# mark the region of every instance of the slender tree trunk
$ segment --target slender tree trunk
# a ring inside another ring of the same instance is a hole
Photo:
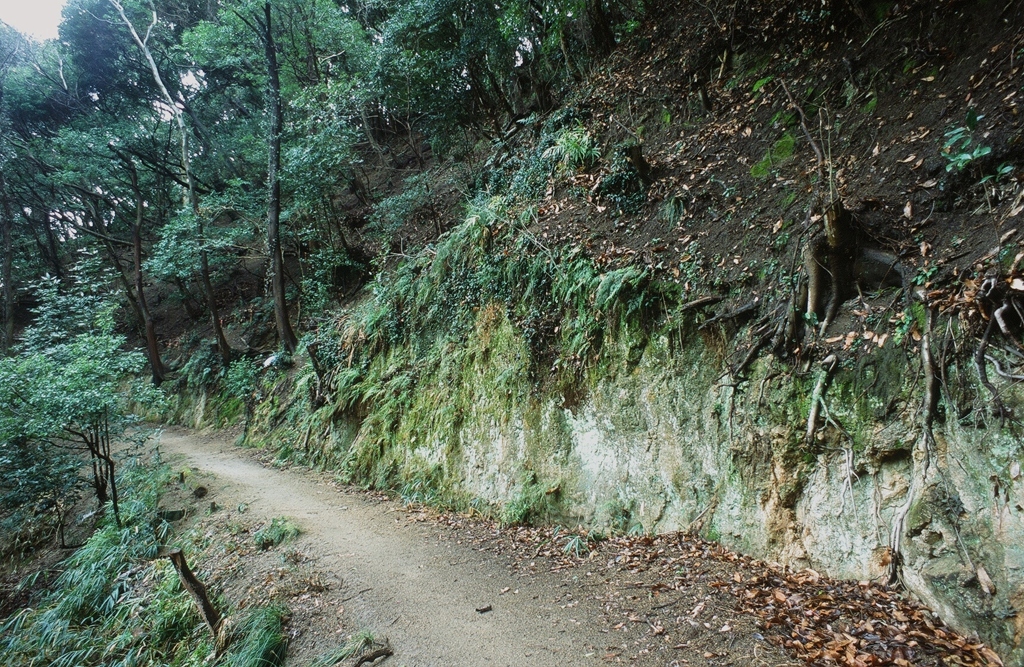
[[[200,246],[200,272],[215,337],[225,369],[231,362],[231,351],[223,331],[210,276],[208,255],[205,243],[205,234],[190,160],[188,134],[181,110],[167,89],[151,51],[147,45],[152,29],[158,23],[155,7],[152,11],[151,23],[147,30],[145,38],[141,37],[127,16],[119,0],[108,0],[116,9],[148,63],[154,80],[177,123],[181,139],[181,164],[186,176],[188,203],[195,217],[197,240]]]
[[[128,302],[134,314],[141,334],[143,327],[142,315],[137,303],[133,287],[122,265],[120,257],[114,246],[114,241],[107,229],[96,199],[84,195],[83,204],[87,212],[86,215],[87,219],[92,221],[92,227],[106,250],[118,278],[128,297]]]
[[[153,381],[155,385],[161,384],[166,374],[166,369],[162,362],[159,345],[156,335],[155,326],[146,302],[142,268],[142,251],[141,230],[144,218],[144,209],[142,192],[139,186],[138,173],[134,163],[128,156],[117,153],[128,169],[131,185],[136,201],[136,214],[135,221],[132,227],[132,241],[134,273],[135,300],[147,342],[147,351],[151,366]]]
[[[280,232],[281,190],[279,176],[281,145],[281,134],[283,115],[281,100],[279,70],[271,22],[271,3],[267,0],[264,4],[263,38],[268,75],[268,89],[267,94],[271,121],[268,145],[268,212],[267,219],[268,249],[270,256],[270,274],[276,324],[281,343],[288,353],[294,353],[297,346],[297,339],[290,323],[286,300]]]
[[[47,241],[49,252],[57,280],[63,280],[63,270],[55,236],[51,225],[50,210],[44,209],[42,217],[42,222]]]
[[[109,415],[105,410],[103,418],[101,434],[101,452],[103,461],[107,468],[108,479],[111,492],[111,502],[116,524],[119,528],[122,526],[119,508],[119,499],[116,481],[115,466],[112,456],[111,449],[111,440],[109,426]]]
[[[0,171],[0,198],[2,202],[2,239],[3,251],[1,280],[3,284],[3,334],[0,343],[0,354],[6,355],[13,344],[14,338],[14,293],[12,281],[13,249],[13,219],[12,210],[8,197],[3,173]]]

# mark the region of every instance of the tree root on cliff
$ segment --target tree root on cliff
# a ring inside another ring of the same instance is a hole
[[[847,442],[847,446],[841,448],[844,458],[844,479],[841,497],[841,503],[840,514],[844,513],[846,498],[848,494],[852,497],[852,485],[855,478],[859,480],[859,476],[855,473],[853,444],[855,443],[852,435],[840,424],[832,417],[822,395],[820,402],[826,422],[830,424],[844,436]]]
[[[935,447],[933,424],[938,404],[939,392],[930,343],[932,332],[934,311],[928,307],[927,314],[926,327],[921,339],[921,358],[924,375],[924,390],[919,416],[921,433],[915,446],[912,461],[911,482],[904,505],[895,514],[890,534],[890,561],[889,584],[902,583],[902,572],[903,556],[902,543],[906,527],[906,520],[914,504],[926,485],[933,462]]]
[[[819,377],[812,394],[807,423],[807,427],[805,437],[805,445],[809,447],[813,444],[814,439],[817,429],[817,424],[823,402],[822,398],[826,388],[838,364],[838,359],[835,354],[830,354],[822,361],[823,371]]]
[[[989,321],[988,325],[974,356],[975,364],[980,382],[990,392],[995,408],[995,414],[999,417],[1000,423],[1000,427],[1004,426],[1008,412],[1000,397],[999,393],[988,377],[986,363],[986,354],[992,332],[996,324],[996,318],[992,317]]]

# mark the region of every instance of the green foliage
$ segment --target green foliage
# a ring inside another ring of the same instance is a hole
[[[197,388],[211,388],[219,382],[223,374],[222,361],[220,356],[216,349],[214,340],[202,340],[194,349],[181,369],[181,390],[186,387]]]
[[[429,184],[433,175],[432,171],[407,178],[401,191],[396,195],[383,199],[375,205],[369,221],[375,228],[386,237],[391,235],[414,215],[428,205],[430,199]]]
[[[328,246],[322,246],[306,258],[305,265],[308,267],[301,281],[302,306],[305,313],[312,316],[323,315],[333,303],[338,290],[339,276],[347,272],[362,272],[366,268],[352,259],[348,251]]]
[[[752,87],[751,92],[756,94],[761,91],[764,87],[773,80],[773,76],[767,76],[758,80],[754,83]]]
[[[20,438],[11,438],[0,441],[0,515],[0,556],[23,555],[52,530],[64,509],[78,498],[85,481],[78,476],[82,461],[68,448],[53,447],[48,443]]]
[[[364,630],[350,637],[342,646],[327,652],[310,663],[309,667],[333,667],[342,661],[353,657],[372,649],[377,645],[373,634]]]
[[[155,667],[171,664],[186,667],[200,667],[213,652],[209,633],[168,559],[156,559],[159,545],[168,541],[172,527],[165,522],[152,522],[160,495],[172,478],[171,469],[156,460],[144,463],[134,461],[122,468],[120,483],[123,495],[121,528],[108,520],[101,521],[99,529],[63,565],[64,569],[51,588],[34,606],[17,612],[0,627],[0,663],[14,667],[45,664],[61,667]],[[272,606],[252,608],[238,625],[224,664],[249,667],[281,665],[287,644],[281,629],[286,610]]]
[[[179,279],[188,281],[200,274],[200,253],[204,248],[209,254],[211,270],[224,269],[236,260],[230,250],[243,246],[252,241],[254,234],[254,228],[238,210],[217,207],[212,209],[203,209],[199,214],[202,218],[204,234],[203,243],[199,242],[197,231],[199,221],[196,214],[189,209],[182,209],[165,225],[159,229],[159,238],[145,264],[145,270],[155,276],[167,280]],[[207,203],[215,206],[219,203],[226,203],[226,199],[212,198]]]
[[[992,152],[991,147],[984,145],[977,141],[973,135],[979,122],[983,117],[973,107],[968,110],[964,125],[951,128],[944,134],[945,140],[941,149],[942,156],[947,160],[946,171],[963,171]]]
[[[301,533],[301,529],[292,521],[285,517],[277,517],[272,519],[270,523],[255,532],[253,537],[256,544],[260,549],[265,550],[271,548],[296,537]]]
[[[460,454],[462,418],[479,402],[470,389],[484,377],[498,394],[487,399],[512,406],[549,381],[571,394],[601,362],[605,343],[629,331],[642,350],[642,323],[649,322],[658,301],[648,272],[631,266],[602,271],[580,251],[547,249],[519,224],[504,198],[479,195],[467,205],[465,221],[371,285],[366,298],[311,336],[328,376],[318,380],[303,371],[272,393],[279,396],[258,406],[253,432],[279,424],[288,426],[275,431],[274,441],[306,462],[328,462],[340,466],[349,481],[398,490],[406,500],[461,508],[466,501],[453,481]],[[557,501],[544,490],[542,507],[534,512],[534,494],[527,492],[505,512],[509,521],[544,515]],[[330,397],[324,406],[311,402],[309,389],[315,381]],[[304,447],[307,432],[323,433],[327,443],[322,449]],[[418,449],[428,433],[432,443],[424,450]],[[421,452],[443,450],[438,460]]]
[[[558,163],[568,170],[573,170],[581,168],[590,168],[598,159],[600,155],[596,142],[582,125],[577,125],[576,127],[563,129],[558,134],[553,146],[544,151],[543,157],[554,162]]]
[[[567,537],[563,546],[563,552],[568,555],[572,555],[577,558],[582,558],[590,554],[592,548],[590,536],[588,535],[573,534]]]
[[[623,146],[616,150],[611,165],[611,172],[602,179],[598,188],[599,193],[621,212],[627,214],[639,212],[646,201],[646,192],[647,188],[639,172],[627,158],[625,153],[626,147]]]
[[[252,608],[240,622],[236,632],[236,636],[224,658],[224,667],[275,667],[284,663],[288,642],[283,629],[284,620],[288,614],[287,609],[276,605]]]
[[[68,447],[69,441],[89,445],[101,432],[118,437],[134,420],[127,407],[126,385],[132,385],[132,399],[144,404],[158,399],[152,387],[135,380],[145,361],[140,352],[125,350],[125,338],[113,334],[112,303],[87,281],[76,282],[74,291],[61,290],[55,279],[46,278],[37,286],[38,302],[35,322],[23,332],[23,343],[16,349],[17,356],[0,359],[0,473],[0,501],[17,516],[38,518],[41,511],[60,508],[61,504],[75,496],[80,485],[77,472],[82,463]]]
[[[682,217],[686,212],[687,199],[679,195],[670,195],[664,202],[659,213],[659,218],[668,226],[673,227],[678,224]]]
[[[153,528],[151,521],[161,489],[170,478],[169,468],[158,465],[153,468],[136,464],[123,467],[120,483],[123,494],[121,527],[106,519],[84,546],[63,563],[64,570],[39,604],[16,613],[0,629],[0,662],[12,666],[42,664],[70,667],[102,665],[131,667],[159,662],[163,655],[186,637],[170,636],[169,627],[180,627],[180,622],[168,619],[167,615],[179,615],[180,605],[172,604],[171,599],[188,600],[185,592],[161,585],[157,589],[161,604],[151,606],[140,594],[153,578],[178,577],[169,567],[160,573],[151,565],[139,569],[137,564],[154,558],[160,540],[166,537],[168,526],[162,523]]]
[[[231,396],[246,400],[256,389],[262,366],[252,359],[241,358],[233,361],[228,368],[224,378],[223,386],[224,392]]]
[[[940,267],[934,266],[922,266],[915,275],[912,280],[913,284],[920,286],[923,286],[929,283],[937,274]]]
[[[547,518],[552,508],[552,503],[555,494],[549,493],[550,489],[541,483],[534,472],[526,470],[523,474],[517,495],[505,505],[501,512],[500,521],[504,526],[527,524]]]
[[[773,167],[777,164],[791,157],[795,150],[795,138],[793,134],[787,132],[778,140],[766,154],[765,157],[751,168],[751,175],[756,178],[767,178],[770,174]]]

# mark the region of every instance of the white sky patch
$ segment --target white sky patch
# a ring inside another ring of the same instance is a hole
[[[66,0],[0,0],[0,19],[23,33],[40,40],[52,39],[58,37],[58,26],[61,20],[61,11],[65,4]]]

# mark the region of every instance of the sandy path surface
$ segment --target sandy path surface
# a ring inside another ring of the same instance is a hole
[[[493,557],[452,541],[439,539],[438,529],[397,519],[397,504],[372,502],[360,493],[337,490],[309,470],[265,468],[223,437],[170,428],[161,433],[161,451],[186,458],[191,468],[215,475],[217,496],[223,506],[245,503],[253,517],[288,516],[303,528],[302,547],[316,553],[322,566],[342,579],[348,598],[346,605],[361,627],[380,637],[388,636],[396,653],[387,664],[412,667],[593,665],[599,663],[603,636],[575,620],[573,607],[560,608],[553,582],[513,575]],[[483,614],[475,610],[489,605],[493,610]]]

